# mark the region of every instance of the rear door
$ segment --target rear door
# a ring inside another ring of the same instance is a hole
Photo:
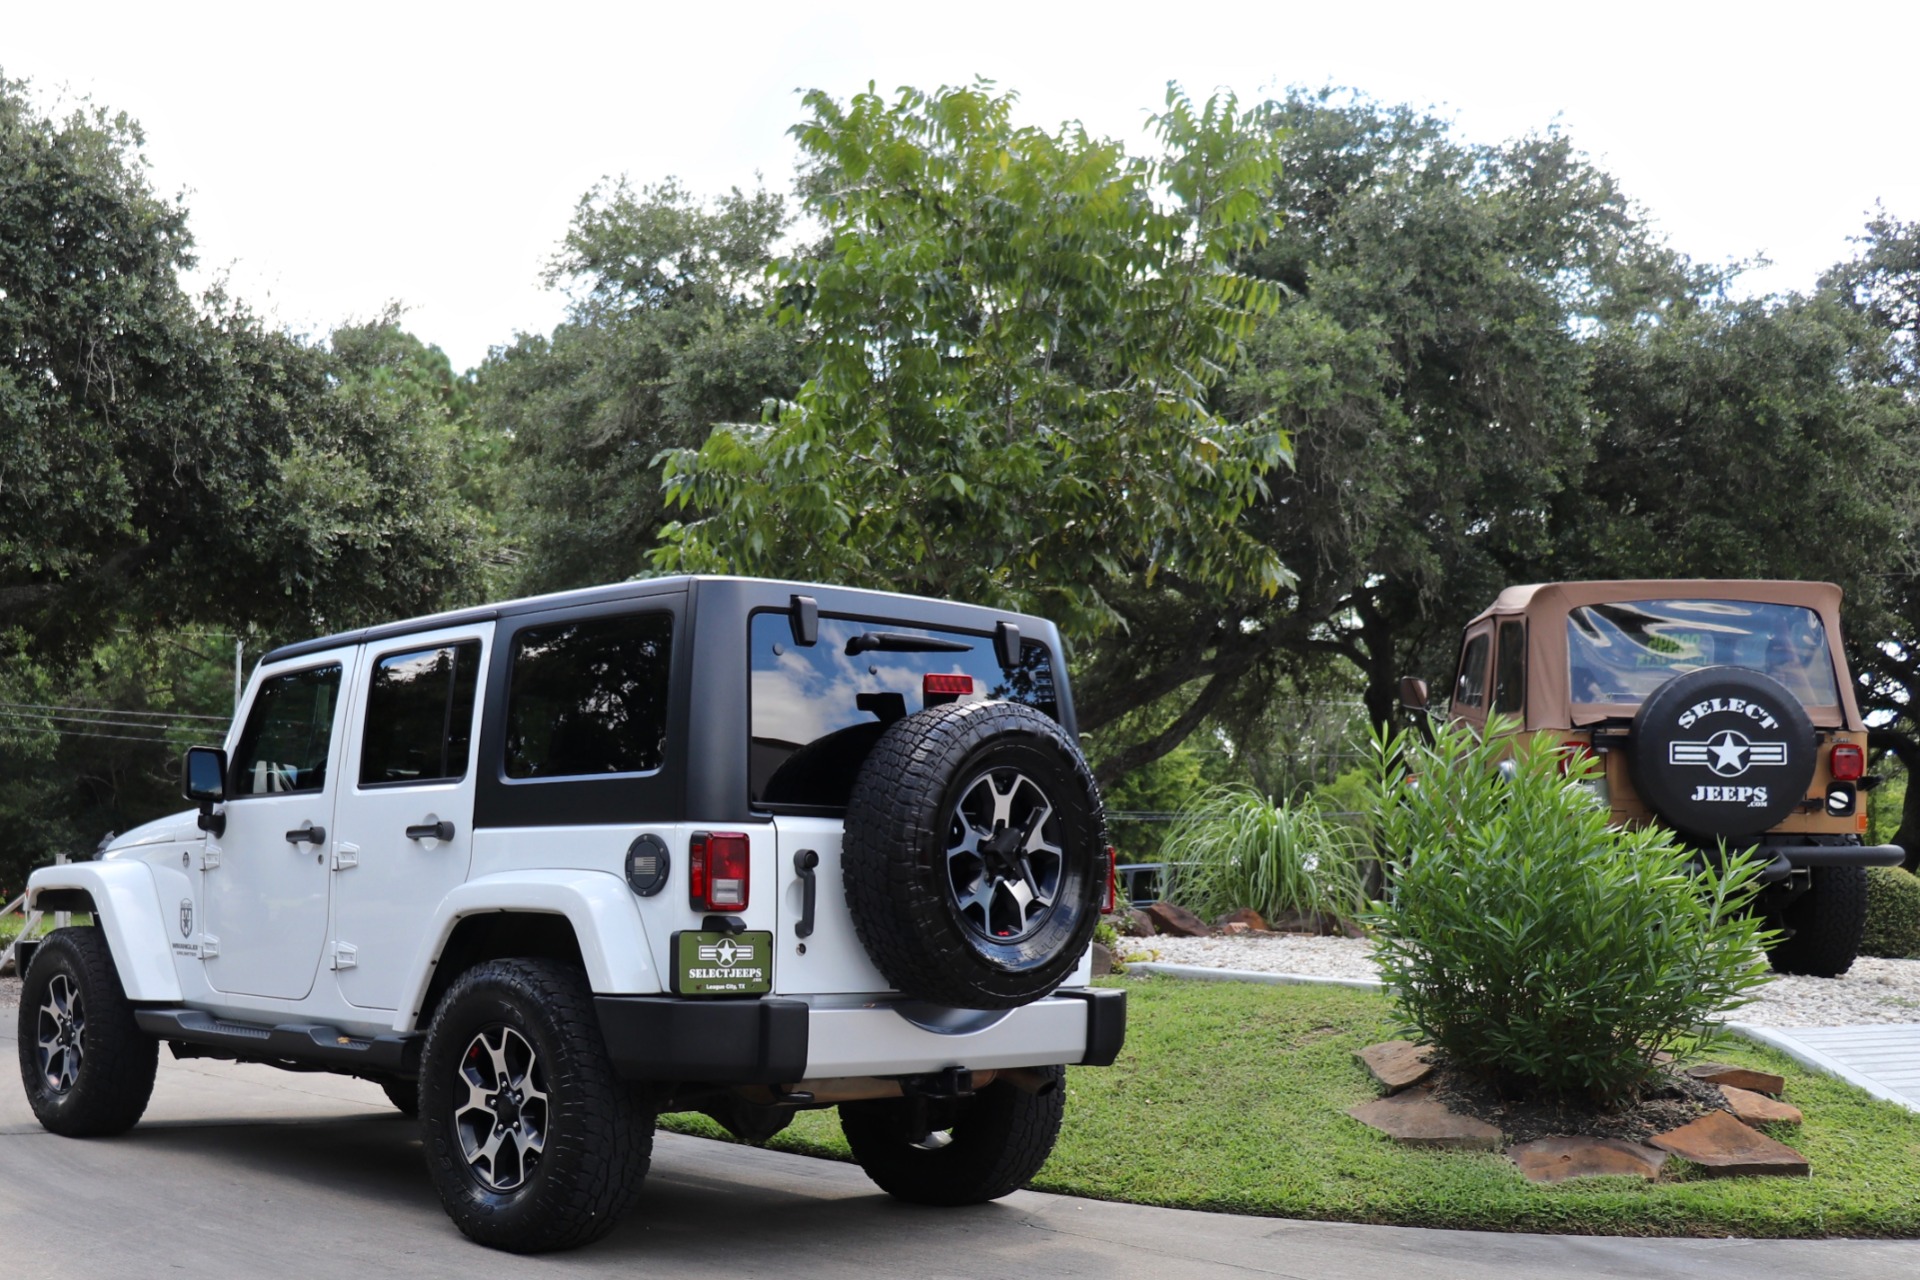
[[[478,696],[491,650],[492,622],[399,638],[367,649],[348,754],[352,776],[343,779],[337,836],[332,848],[334,924],[328,959],[343,997],[353,1005],[384,1010],[397,1008],[401,987],[441,898],[467,878],[471,854]]]

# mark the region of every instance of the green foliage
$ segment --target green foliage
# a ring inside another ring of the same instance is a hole
[[[1502,1154],[1425,1150],[1399,1145],[1348,1117],[1347,1109],[1377,1096],[1377,1088],[1354,1060],[1357,1050],[1395,1035],[1394,1012],[1385,997],[1350,989],[1151,979],[1102,982],[1128,990],[1128,1044],[1113,1067],[1068,1069],[1065,1122],[1054,1154],[1032,1183],[1036,1190],[1112,1201],[1291,1219],[1388,1224],[1461,1230],[1670,1237],[1920,1237],[1920,1207],[1910,1189],[1920,1181],[1920,1116],[1742,1041],[1715,1048],[1716,1059],[1783,1074],[1788,1099],[1806,1111],[1806,1122],[1789,1137],[1818,1171],[1812,1178],[1583,1178],[1556,1185],[1532,1184]],[[844,1160],[850,1158],[832,1111],[811,1111],[767,1145],[779,1150]],[[727,1140],[705,1117],[676,1113],[661,1118],[667,1129]]]
[[[727,426],[666,458],[667,495],[689,518],[667,530],[660,567],[802,576],[1034,608],[1087,635],[1115,621],[1106,592],[1164,571],[1216,587],[1270,592],[1287,580],[1283,566],[1236,524],[1288,450],[1286,438],[1258,416],[1228,420],[1207,399],[1275,294],[1231,267],[1267,233],[1262,198],[1278,168],[1273,136],[1227,97],[1197,107],[1175,90],[1153,125],[1164,154],[1144,160],[1072,126],[1053,133],[1012,124],[1013,99],[981,85],[885,98],[869,90],[844,105],[817,91],[805,97],[809,117],[794,129],[806,162],[806,204],[830,232],[824,253],[781,261],[777,270],[783,319],[806,333],[817,363],[796,397],[761,426]]]
[[[1432,747],[1384,734],[1375,741],[1376,834],[1391,864],[1392,892],[1371,916],[1384,978],[1408,1023],[1457,1064],[1550,1091],[1585,1093],[1605,1100],[1630,1095],[1651,1075],[1653,1054],[1713,1033],[1714,1019],[1767,979],[1761,925],[1746,908],[1758,887],[1756,863],[1740,856],[1695,869],[1690,854],[1664,829],[1614,830],[1585,785],[1598,766],[1575,760],[1565,775],[1558,746],[1543,734],[1514,750],[1507,725],[1492,724],[1484,738],[1460,727],[1442,727]]]
[[[1222,787],[1204,792],[1184,813],[1162,846],[1161,859],[1170,865],[1163,895],[1208,919],[1239,907],[1252,907],[1270,920],[1289,912],[1355,916],[1364,903],[1360,865],[1366,851],[1350,827],[1327,819],[1312,801],[1277,804],[1248,788]]]
[[[773,323],[764,273],[789,220],[784,201],[767,191],[733,192],[707,205],[671,182],[634,191],[624,180],[599,186],[582,198],[547,281],[572,295],[568,319],[548,337],[527,336],[494,351],[477,375],[472,437],[497,498],[499,519],[517,558],[502,587],[515,592],[549,591],[630,577],[644,571],[667,515],[656,458],[663,450],[698,447],[717,423],[757,422],[764,401],[791,398],[803,379],[800,332]]]
[[[1910,776],[1906,769],[1890,758],[1877,769],[1884,774],[1885,781],[1866,796],[1870,825],[1866,842],[1873,844],[1896,843],[1896,834],[1901,826]]]
[[[1860,954],[1895,959],[1920,959],[1920,878],[1899,867],[1868,868],[1868,897],[1866,925]]]
[[[1320,811],[1331,819],[1350,825],[1363,832],[1371,830],[1374,795],[1373,768],[1369,765],[1360,765],[1342,772],[1331,781],[1314,789],[1313,798]]]
[[[184,209],[153,194],[139,150],[143,136],[128,118],[86,108],[57,121],[39,114],[23,84],[0,83],[0,350],[0,627],[20,629],[34,655],[75,662],[116,625],[263,624],[308,633],[425,609],[469,584],[475,522],[449,494],[443,411],[393,373],[404,343],[348,342],[337,353],[271,330],[217,293],[195,300],[183,292],[178,274],[193,262]]]

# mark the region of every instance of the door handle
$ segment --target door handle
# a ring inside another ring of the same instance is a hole
[[[803,939],[809,937],[813,931],[817,884],[815,869],[819,862],[818,852],[808,849],[804,849],[795,853],[793,863],[802,886],[802,909],[800,918],[795,925],[796,936]]]
[[[455,824],[448,820],[442,820],[437,822],[411,825],[406,828],[406,837],[411,840],[437,839],[443,841],[450,841],[455,835]]]
[[[317,845],[323,842],[326,838],[326,831],[324,827],[311,824],[285,833],[285,838],[288,843],[299,843],[304,842]]]

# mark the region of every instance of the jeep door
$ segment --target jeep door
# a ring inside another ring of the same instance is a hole
[[[473,751],[484,666],[491,653],[492,622],[405,636],[367,645],[338,809],[339,829],[334,847],[333,928],[329,959],[342,997],[357,1007],[396,1009],[403,983],[440,899],[467,878],[471,851],[474,784]]]
[[[235,994],[298,1000],[309,994],[327,933],[330,842],[341,754],[357,652],[350,646],[293,659],[257,679],[245,720],[230,755],[224,834],[209,845],[210,867],[205,876],[203,950],[207,979],[215,989]]]

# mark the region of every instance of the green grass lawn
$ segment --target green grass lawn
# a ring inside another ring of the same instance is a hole
[[[0,948],[18,937],[27,917],[19,913],[13,913],[0,917]],[[55,925],[52,913],[46,913],[34,930],[34,936],[43,937],[54,929]],[[72,916],[72,924],[83,925],[91,922],[91,917],[83,913]]]
[[[1622,1178],[1588,1179],[1552,1186],[1529,1185],[1503,1155],[1406,1150],[1345,1115],[1346,1108],[1377,1095],[1353,1051],[1395,1034],[1390,1006],[1382,995],[1337,988],[1148,979],[1129,980],[1130,1024],[1126,1050],[1113,1068],[1069,1070],[1067,1121],[1054,1155],[1032,1184],[1035,1189],[1109,1200],[1259,1215],[1434,1227],[1629,1235],[1920,1236],[1920,1115],[1883,1103],[1749,1042],[1734,1040],[1713,1049],[1714,1059],[1758,1066],[1787,1077],[1786,1099],[1807,1112],[1803,1131],[1781,1126],[1772,1133],[1809,1157],[1811,1178],[1713,1179],[1673,1163],[1660,1183]],[[843,1160],[848,1156],[833,1111],[804,1113],[768,1146]],[[700,1116],[673,1116],[663,1123],[680,1132],[719,1137],[722,1131]]]

